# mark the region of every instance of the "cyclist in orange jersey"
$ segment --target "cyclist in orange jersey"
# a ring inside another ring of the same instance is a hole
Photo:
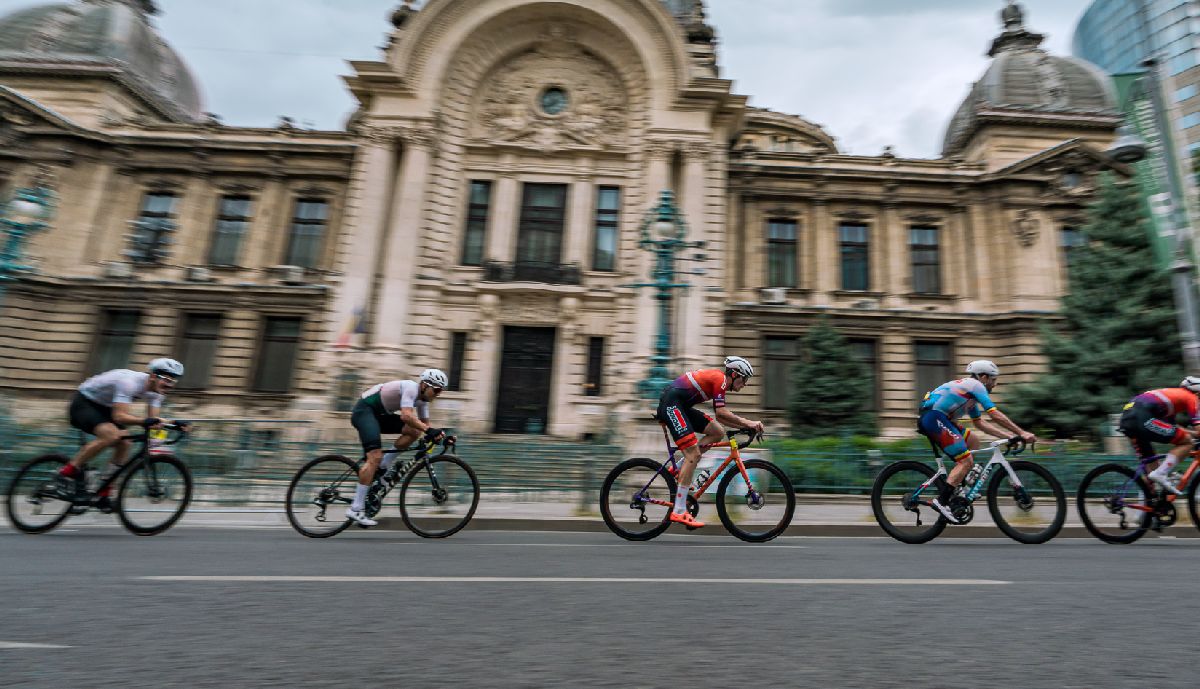
[[[1200,376],[1187,376],[1178,387],[1152,390],[1138,395],[1125,405],[1119,424],[1120,431],[1129,438],[1140,460],[1147,462],[1147,469],[1151,468],[1155,461],[1153,443],[1169,443],[1174,446],[1163,458],[1162,463],[1147,474],[1147,478],[1171,493],[1180,494],[1169,478],[1170,472],[1178,462],[1190,452],[1194,441],[1200,436]],[[1192,426],[1191,430],[1175,425],[1176,417],[1184,413]]]
[[[680,377],[664,390],[654,417],[665,425],[677,446],[684,456],[670,520],[692,527],[701,527],[705,524],[695,519],[686,509],[686,500],[695,469],[701,454],[700,446],[723,441],[725,432],[722,423],[741,429],[752,429],[761,434],[764,428],[763,423],[738,417],[726,407],[725,396],[727,391],[736,392],[742,390],[754,373],[753,367],[745,358],[730,355],[724,361],[724,369],[705,369],[689,372]],[[716,420],[695,408],[695,405],[712,400]],[[699,430],[704,436],[698,439],[695,434]]]

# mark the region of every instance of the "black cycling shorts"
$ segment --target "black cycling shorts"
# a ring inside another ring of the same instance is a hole
[[[692,406],[687,405],[684,401],[690,397],[690,392],[669,388],[663,393],[656,411],[655,418],[665,425],[680,451],[698,444],[696,433],[702,433],[713,418]]]
[[[1144,459],[1156,454],[1153,443],[1167,444],[1175,442],[1179,430],[1176,425],[1159,417],[1152,406],[1134,402],[1126,408],[1121,415],[1119,426],[1120,431],[1129,438],[1139,458]]]
[[[401,434],[407,425],[401,417],[393,414],[381,413],[363,399],[359,399],[353,408],[351,414],[351,423],[358,432],[364,453],[382,448],[382,433]]]
[[[114,423],[112,415],[112,409],[89,399],[80,392],[76,392],[71,401],[69,408],[69,421],[71,426],[94,436],[96,426],[105,423],[113,423],[118,429],[125,429],[124,425]]]

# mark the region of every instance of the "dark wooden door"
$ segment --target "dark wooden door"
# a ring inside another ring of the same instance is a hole
[[[555,339],[555,328],[504,326],[501,353],[499,385],[496,400],[495,433],[532,434],[546,433],[547,428]]]

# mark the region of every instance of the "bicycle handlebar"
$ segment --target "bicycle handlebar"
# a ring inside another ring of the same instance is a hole
[[[750,446],[753,442],[762,440],[763,434],[759,434],[753,429],[738,429],[734,430],[726,430],[726,437],[731,440],[739,434],[746,434],[747,438],[743,446]]]

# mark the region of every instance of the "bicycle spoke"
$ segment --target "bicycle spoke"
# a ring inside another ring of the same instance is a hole
[[[449,536],[464,527],[472,517],[478,504],[479,496],[478,481],[470,467],[460,459],[447,455],[443,455],[418,464],[405,478],[400,490],[400,507],[402,516],[407,526],[415,533],[424,537],[437,538]]]
[[[300,469],[289,486],[285,503],[285,509],[290,523],[301,533],[310,537],[329,537],[345,529],[350,523],[345,514],[353,499],[358,481],[354,463],[345,457],[333,455],[317,458]]]
[[[637,458],[620,463],[607,477],[601,491],[601,514],[609,528],[622,537],[631,540],[647,540],[661,534],[668,526],[668,518],[673,505],[674,481],[659,472],[659,464],[651,459]]]

